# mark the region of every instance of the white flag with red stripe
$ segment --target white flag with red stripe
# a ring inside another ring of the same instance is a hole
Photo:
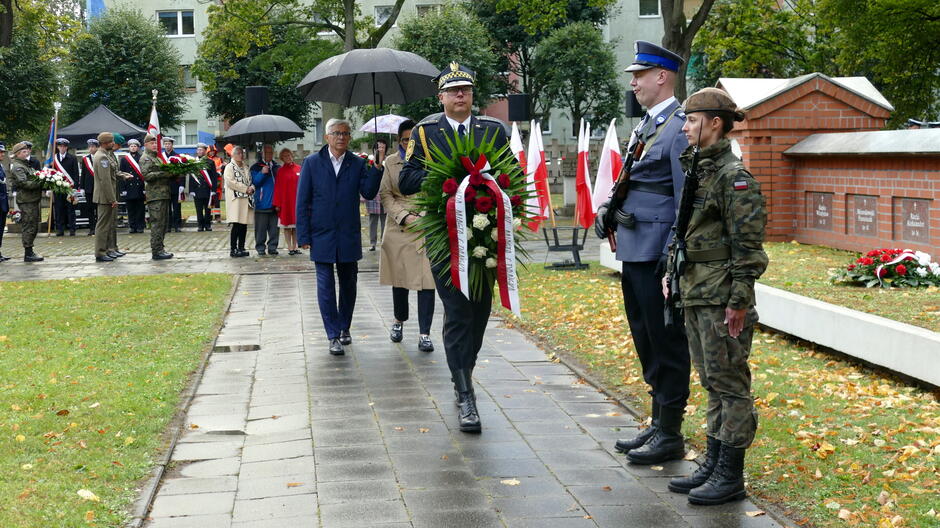
[[[513,121],[510,142],[510,147],[511,151],[516,158],[518,160],[523,171],[525,174],[527,162],[526,156],[520,133],[516,122]]]
[[[619,143],[615,126],[616,119],[613,119],[608,127],[604,145],[602,149],[593,195],[593,209],[596,212],[600,205],[607,201],[623,166],[623,159],[620,152]]]
[[[162,136],[160,132],[160,128],[158,115],[156,107],[156,102],[154,99],[150,119],[147,130],[148,134],[152,135],[156,138],[157,144],[157,156],[163,163],[167,163],[168,159],[163,151],[162,144]]]
[[[530,196],[527,202],[527,208],[529,212],[535,212],[534,219],[528,226],[532,231],[537,231],[542,220],[549,219],[551,212],[551,201],[548,183],[548,176],[547,167],[542,139],[540,123],[534,120],[531,123],[531,127],[526,168],[527,186]]]

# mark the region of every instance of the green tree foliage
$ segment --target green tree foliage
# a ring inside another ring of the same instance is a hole
[[[660,8],[663,21],[664,33],[661,45],[679,55],[685,60],[679,70],[675,90],[676,97],[680,100],[686,99],[686,78],[690,60],[693,42],[695,37],[709,16],[711,9],[716,0],[698,0],[698,5],[694,6],[693,0],[660,0]],[[690,13],[691,8],[695,6],[694,13]]]
[[[577,22],[554,30],[536,48],[532,65],[544,82],[544,93],[547,98],[565,107],[569,111],[573,126],[577,125],[582,117],[589,116],[595,123],[606,123],[620,114],[621,89],[617,81],[616,60],[612,44],[605,43],[600,30],[586,22]]]
[[[400,33],[394,44],[397,49],[413,52],[427,59],[438,68],[443,69],[453,60],[474,70],[477,76],[474,91],[474,104],[479,107],[486,106],[505,85],[500,79],[496,57],[492,52],[492,43],[486,29],[478,19],[461,4],[445,4],[438,13],[433,12],[405,20],[399,25]],[[441,105],[435,97],[405,105],[396,112],[419,120],[427,115],[441,111]]]
[[[166,38],[162,27],[139,11],[115,8],[92,20],[86,32],[79,35],[72,43],[66,69],[66,79],[71,93],[63,105],[64,123],[78,119],[102,103],[118,115],[140,126],[145,126],[149,119],[153,89],[159,90],[158,105],[161,127],[172,128],[178,126],[185,107],[185,96],[179,64],[180,54]]]
[[[469,3],[469,7],[487,29],[495,45],[494,51],[499,57],[498,69],[513,74],[516,79],[505,88],[505,92],[529,94],[529,112],[533,117],[545,119],[555,103],[544,95],[544,81],[540,76],[541,71],[533,69],[532,62],[536,46],[553,30],[574,22],[586,21],[598,27],[606,23],[616,2],[615,0],[477,0]]]
[[[264,26],[253,39],[239,38],[224,21],[226,13],[217,6],[209,6],[209,22],[192,71],[202,83],[208,114],[234,122],[244,117],[245,103],[244,98],[246,86],[264,85],[269,87],[270,113],[287,117],[306,130],[312,123],[311,110],[314,104],[303,100],[295,87],[314,64],[341,52],[341,44],[334,40],[327,40],[317,37],[315,29],[299,26]],[[274,16],[284,16],[280,12]]]

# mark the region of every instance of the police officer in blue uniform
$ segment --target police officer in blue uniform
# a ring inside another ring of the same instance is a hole
[[[474,72],[453,61],[435,80],[438,85],[438,97],[445,111],[428,116],[416,125],[406,153],[406,162],[399,175],[399,187],[403,195],[417,194],[426,175],[426,153],[432,143],[440,148],[446,156],[451,155],[447,139],[456,133],[462,135],[472,132],[475,141],[478,145],[484,136],[495,139],[494,147],[498,150],[507,144],[505,128],[502,122],[488,116],[472,116]],[[443,333],[443,341],[457,396],[460,430],[466,432],[480,432],[481,426],[471,379],[491,310],[492,292],[488,288],[479,299],[469,300],[462,293],[446,283],[446,278],[441,278],[441,268],[445,263],[432,263],[432,271],[445,314]],[[418,220],[415,215],[408,215],[401,220],[406,225]]]
[[[635,61],[625,70],[633,75],[631,86],[638,100],[648,111],[631,135],[628,151],[636,154],[629,172],[629,186],[626,198],[616,214],[616,226],[604,226],[606,203],[597,214],[599,233],[614,228],[617,240],[616,259],[622,262],[622,292],[629,325],[646,383],[651,387],[652,425],[634,438],[616,441],[615,448],[635,464],[656,464],[685,456],[681,425],[689,392],[690,361],[687,341],[681,326],[665,327],[660,279],[665,268],[665,257],[685,178],[678,158],[689,144],[682,130],[686,118],[674,94],[676,76],[683,59],[669,50],[645,41],[636,41],[635,46]]]

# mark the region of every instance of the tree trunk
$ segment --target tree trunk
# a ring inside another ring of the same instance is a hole
[[[706,19],[715,0],[702,0],[700,7],[688,23],[684,11],[685,0],[660,0],[661,10],[664,27],[664,35],[662,41],[662,46],[680,55],[685,60],[678,71],[675,92],[675,97],[682,102],[687,96],[687,68],[691,53],[691,49],[694,38]]]
[[[12,0],[0,0],[0,47],[10,47],[12,43],[13,29],[13,13]]]

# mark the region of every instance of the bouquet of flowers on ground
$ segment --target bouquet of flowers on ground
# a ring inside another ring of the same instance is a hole
[[[929,254],[919,251],[883,248],[870,251],[845,267],[832,273],[831,281],[842,282],[869,287],[880,286],[885,288],[892,287],[905,287],[940,286],[940,264],[932,261]]]
[[[528,222],[525,205],[528,194],[525,177],[516,159],[507,146],[497,149],[494,145],[496,136],[488,137],[486,133],[477,147],[472,132],[463,138],[455,135],[448,142],[452,156],[447,156],[433,143],[429,145],[431,152],[426,164],[428,171],[415,202],[421,215],[411,228],[424,234],[427,254],[432,263],[444,262],[441,275],[468,298],[478,298],[488,291],[492,291],[494,281],[498,283],[502,305],[518,314],[519,306],[515,261],[528,255],[522,247],[518,230],[522,224]]]
[[[35,176],[42,184],[42,190],[50,190],[57,194],[65,194],[69,195],[73,192],[74,182],[65,174],[50,167],[46,167],[38,171]]]
[[[198,174],[200,170],[205,169],[205,162],[187,154],[181,154],[168,157],[168,162],[161,165],[161,170],[177,176],[184,176],[192,174]]]

